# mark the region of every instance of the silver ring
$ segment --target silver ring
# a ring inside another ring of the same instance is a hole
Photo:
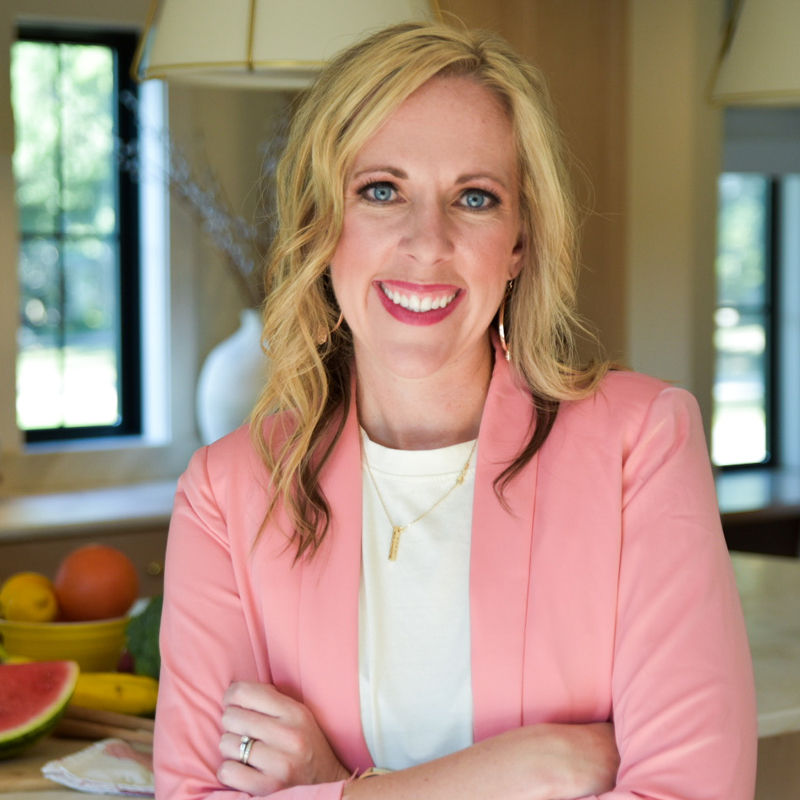
[[[244,735],[241,738],[239,752],[239,760],[242,764],[247,765],[251,750],[255,741],[256,740],[248,736]]]

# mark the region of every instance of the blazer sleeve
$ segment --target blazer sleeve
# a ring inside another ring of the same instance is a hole
[[[695,399],[687,392],[671,387],[662,390],[650,403],[641,428],[632,439],[623,465],[622,534],[612,688],[614,722],[621,761],[617,785],[607,798],[651,798],[661,800],[752,800],[755,782],[757,727],[752,663],[736,583],[721,528],[716,496],[700,414]]]
[[[228,529],[225,512],[218,501],[208,467],[208,447],[196,452],[178,486],[168,539],[163,610],[160,639],[162,661],[154,745],[154,765],[157,797],[173,800],[245,800],[252,796],[222,786],[215,775],[222,760],[219,750],[223,694],[233,680],[271,681],[267,653],[254,653],[249,627],[253,622],[246,612],[237,585],[237,568],[229,539],[237,533]],[[290,788],[269,795],[276,800],[340,800],[344,782]]]

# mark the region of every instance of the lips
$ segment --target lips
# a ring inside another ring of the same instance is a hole
[[[423,285],[397,281],[376,281],[375,285],[378,290],[378,295],[387,311],[395,318],[408,324],[421,325],[433,324],[449,316],[456,307],[464,295],[462,290],[452,285]]]

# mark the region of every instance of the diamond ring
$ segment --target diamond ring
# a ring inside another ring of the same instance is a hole
[[[239,756],[238,760],[243,764],[247,765],[251,750],[255,741],[256,740],[244,734],[241,738],[239,750]]]

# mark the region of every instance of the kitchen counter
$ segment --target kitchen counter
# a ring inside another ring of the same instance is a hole
[[[49,761],[64,757],[91,745],[92,742],[50,737],[39,742],[17,757],[6,761],[0,761],[0,797],[4,800],[76,800],[84,796],[88,800],[108,800],[111,795],[88,794],[80,793],[45,779],[41,774],[41,767]]]
[[[758,703],[759,734],[761,738],[800,731],[800,560],[773,556],[733,553],[732,558],[746,622],[755,671]]]
[[[800,732],[800,560],[781,557],[733,553],[732,558],[747,626],[754,665],[758,703],[759,749],[759,783],[762,784],[762,771],[789,770],[795,777],[800,767],[800,752],[789,754],[785,748],[780,751],[780,763],[762,761],[761,753],[781,741],[794,742]],[[48,790],[14,791],[3,794],[2,800],[76,800],[76,792],[60,788]],[[80,744],[63,740],[48,740],[35,748],[55,747],[79,749]],[[0,793],[3,786],[3,771],[11,762],[0,763]],[[757,797],[777,798],[779,794],[772,790],[770,794],[757,793]],[[786,785],[786,780],[769,781],[769,787]],[[106,796],[92,795],[101,800]]]
[[[51,538],[113,530],[136,530],[149,527],[166,527],[169,523],[176,487],[176,481],[163,481],[55,494],[25,496],[0,499],[0,542],[23,539]]]

